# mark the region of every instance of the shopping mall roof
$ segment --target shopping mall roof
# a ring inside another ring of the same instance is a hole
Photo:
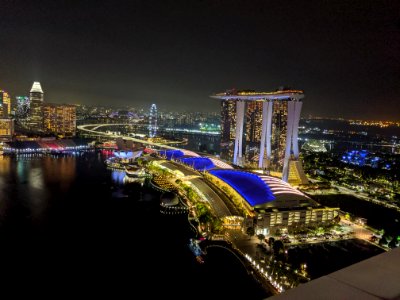
[[[289,184],[277,178],[238,170],[232,170],[221,169],[217,170],[212,170],[208,172],[217,177],[228,184],[234,189],[252,206],[261,206],[272,201],[285,199],[286,200],[312,200],[306,196],[306,195],[290,186]]]
[[[161,156],[165,156],[168,160],[175,159],[177,159],[184,156],[185,154],[180,150],[162,150],[158,152]]]
[[[214,168],[229,169],[233,169],[232,166],[220,160],[215,158],[202,156],[192,151],[183,149],[177,150],[163,150],[159,151],[159,155],[163,156],[168,160],[174,160],[179,161],[189,166],[190,166],[199,171],[204,171],[209,170]]]
[[[214,164],[209,158],[205,157],[184,157],[178,159],[183,163],[192,167],[197,170],[202,171],[209,170],[216,167],[215,166]]]
[[[263,204],[275,200],[275,197],[272,192],[268,185],[257,175],[253,173],[246,172],[234,170],[211,170],[209,173],[217,177],[229,185],[234,189],[252,206],[262,205]]]

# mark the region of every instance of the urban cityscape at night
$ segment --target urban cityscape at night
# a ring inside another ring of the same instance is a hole
[[[5,287],[18,286],[11,291],[17,297],[26,293],[31,296],[121,297],[181,299],[400,299],[400,115],[398,107],[400,59],[400,1],[300,1],[294,2],[250,1],[91,1],[0,1],[1,18],[0,77],[0,250]]]

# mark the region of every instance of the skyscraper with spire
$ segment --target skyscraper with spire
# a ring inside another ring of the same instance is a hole
[[[157,134],[157,109],[156,104],[152,104],[150,109],[149,120],[149,137],[152,138],[156,136]]]

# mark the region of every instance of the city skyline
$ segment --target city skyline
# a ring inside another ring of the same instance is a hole
[[[243,1],[233,3],[209,1],[194,3],[165,1],[161,2],[141,1],[117,5],[107,2],[78,4],[44,1],[37,3],[24,3],[16,1],[11,4],[0,3],[4,18],[0,21],[3,29],[0,35],[5,42],[0,51],[3,63],[0,78],[0,87],[12,96],[27,95],[32,82],[39,81],[43,84],[49,99],[56,103],[75,103],[91,105],[106,105],[111,102],[118,106],[144,106],[148,103],[156,103],[160,110],[175,106],[177,110],[218,111],[219,105],[207,96],[219,91],[232,88],[262,90],[273,90],[285,85],[304,90],[307,96],[302,116],[310,115],[364,119],[397,120],[396,100],[399,89],[397,82],[399,63],[396,55],[400,40],[400,32],[398,14],[399,2],[389,0],[381,5],[373,1],[353,3],[309,2],[289,7],[281,3],[256,2],[249,4]],[[297,17],[299,22],[287,22]]]
[[[394,266],[400,263],[400,123],[397,101],[399,92],[400,0],[315,0],[291,2],[260,0],[143,0],[27,1],[0,1],[0,241],[3,257],[2,272],[24,292],[29,285],[29,295],[62,292],[96,295],[128,295],[147,298],[254,299],[337,298],[400,299],[399,272]]]

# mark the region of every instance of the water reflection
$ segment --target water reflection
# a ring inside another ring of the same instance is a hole
[[[52,193],[56,191],[61,197],[68,191],[76,178],[77,172],[76,157],[71,155],[59,156],[49,156],[38,154],[26,154],[28,155],[8,156],[0,156],[0,223],[8,218],[13,219],[13,210],[18,211],[21,217],[25,220],[31,220],[35,222],[42,219],[44,217],[49,206],[49,202],[52,197]]]
[[[10,170],[10,159],[11,158],[0,155],[0,175],[9,174]]]
[[[118,289],[125,278],[126,270],[132,270],[133,276],[140,278],[150,270],[158,270],[153,275],[154,291],[168,291],[167,296],[178,298],[186,298],[188,292],[175,282],[181,283],[190,290],[198,289],[198,282],[202,281],[207,287],[216,282],[215,287],[223,291],[225,298],[235,298],[225,292],[231,290],[232,282],[218,280],[211,276],[221,270],[233,275],[229,278],[237,278],[235,288],[246,292],[247,299],[261,299],[268,296],[254,297],[254,284],[249,283],[248,277],[230,261],[220,269],[220,260],[217,255],[215,268],[199,266],[187,246],[188,238],[192,234],[187,222],[187,216],[168,217],[159,215],[159,200],[160,194],[149,187],[132,184],[121,186],[125,176],[124,172],[118,171],[111,172],[105,168],[103,156],[92,153],[75,157],[61,156],[54,158],[49,156],[35,157],[6,157],[0,164],[3,169],[8,167],[9,172],[0,172],[0,199],[0,251],[3,255],[4,247],[9,247],[12,259],[2,260],[1,270],[5,274],[11,273],[3,267],[7,260],[12,263],[10,270],[20,270],[21,274],[44,268],[47,264],[55,267],[45,273],[51,278],[64,283],[72,270],[84,284],[89,277],[102,285]],[[71,186],[67,192],[63,191],[63,185],[59,182],[67,180]],[[162,249],[162,255],[153,255],[160,245],[168,245]],[[21,245],[6,238],[7,235],[21,241]],[[145,288],[147,278],[137,284]],[[206,299],[209,292],[205,289],[201,298]],[[177,277],[170,274],[171,270],[176,270]],[[21,262],[21,268],[15,266],[15,262]],[[35,261],[34,268],[28,264]],[[19,278],[20,285],[26,282]],[[25,276],[30,283],[31,277]],[[116,200],[111,194],[121,199]],[[156,231],[157,239],[153,238]]]
[[[47,157],[43,158],[44,171],[45,181],[54,184],[59,185],[62,191],[67,191],[75,178],[76,168],[76,161],[75,157],[71,156],[66,156],[62,157],[55,158],[51,157]]]
[[[119,185],[123,185],[124,183],[125,172],[124,171],[114,170],[112,172],[112,178],[113,182]]]

